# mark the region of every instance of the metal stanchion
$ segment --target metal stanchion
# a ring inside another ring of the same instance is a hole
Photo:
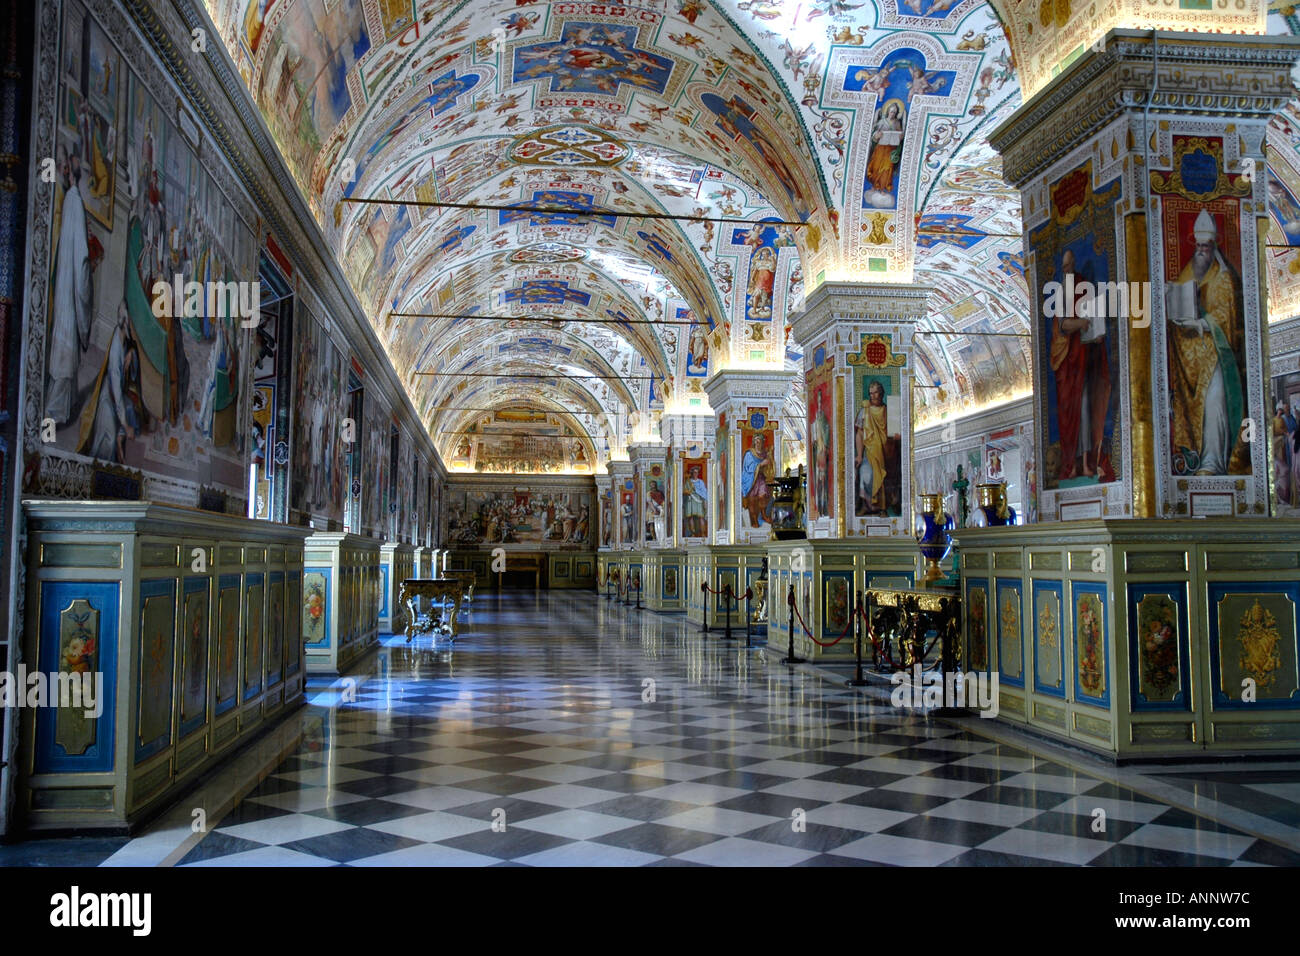
[[[730,582],[724,584],[723,591],[724,597],[726,601],[726,619],[725,640],[732,640],[731,627],[731,613],[733,594]]]
[[[746,641],[745,646],[747,649],[752,648],[752,621],[753,613],[750,604],[752,597],[752,588],[747,588],[745,594],[746,606],[745,623]]]
[[[863,611],[862,596],[859,590],[855,595],[855,612],[856,622],[855,655],[856,662],[855,677],[847,681],[847,686],[858,687],[867,685],[863,670],[862,647],[863,632],[865,628],[862,611]]]
[[[708,588],[707,581],[702,581],[701,585],[703,608],[703,625],[702,634],[707,635],[709,630],[708,621],[709,612],[708,603]]]
[[[787,601],[789,609],[789,639],[787,656],[779,662],[790,665],[806,662],[804,659],[796,657],[794,651],[795,599],[795,589],[792,583],[789,588]]]

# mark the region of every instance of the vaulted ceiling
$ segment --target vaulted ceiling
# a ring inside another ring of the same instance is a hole
[[[809,280],[915,281],[936,287],[928,326],[919,337],[918,421],[922,423],[1028,391],[1029,358],[1018,195],[1004,184],[987,135],[1021,103],[1020,81],[999,15],[985,0],[644,0],[634,5],[506,0],[205,0],[223,40],[444,458],[453,462],[463,433],[481,427],[493,409],[538,408],[544,427],[581,435],[596,458],[621,457],[628,440],[648,436],[659,413],[704,408],[703,384],[711,364],[801,367],[801,354],[786,325]],[[1273,130],[1275,242],[1300,239],[1300,109]],[[1300,312],[1293,249],[1269,261],[1275,318]],[[895,169],[869,168],[875,129],[900,133]],[[1269,17],[1271,32],[1300,32],[1289,7]],[[789,401],[795,422],[802,421],[800,375]],[[1025,4],[999,0],[1004,17]]]

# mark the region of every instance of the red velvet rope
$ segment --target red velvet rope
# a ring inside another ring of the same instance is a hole
[[[741,598],[747,601],[751,600],[752,596],[752,588],[747,588],[743,595],[737,595],[731,590],[729,584],[720,590],[716,590],[709,587],[706,582],[702,582],[702,591],[706,593],[710,593],[721,596],[725,594],[729,599],[729,604],[734,603],[738,603]]]
[[[796,603],[791,600],[790,605],[794,610],[795,615],[804,631],[805,635],[817,645],[823,647],[833,647],[842,641],[847,637],[853,622],[853,615],[851,614],[846,625],[844,630],[839,637],[832,641],[828,642],[823,642],[817,639],[811,632],[803,620]]]

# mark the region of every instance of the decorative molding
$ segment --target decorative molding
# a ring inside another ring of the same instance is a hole
[[[805,299],[803,311],[790,319],[794,337],[806,354],[809,347],[823,335],[832,323],[862,323],[876,326],[920,323],[928,314],[928,302],[935,289],[919,284],[867,283],[828,281],[816,287]]]
[[[1201,118],[1213,116],[1267,120],[1293,97],[1291,71],[1300,55],[1300,37],[1200,35],[1113,29],[1106,35],[1104,51],[1084,56],[1034,96],[988,137],[991,144],[1003,157],[1003,175],[1010,184],[1021,185],[1125,111],[1144,109],[1149,104],[1157,114]],[[1152,96],[1155,63],[1159,62],[1158,88]]]

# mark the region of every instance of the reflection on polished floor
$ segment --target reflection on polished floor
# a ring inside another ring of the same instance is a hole
[[[195,796],[135,840],[44,841],[0,848],[0,863],[238,865],[764,865],[1300,865],[1300,773],[1293,764],[1243,764],[1119,771],[1048,745],[995,731],[977,718],[955,724],[892,708],[884,688],[854,691],[829,672],[784,668],[773,656],[702,634],[681,617],[628,610],[587,593],[519,593],[482,596],[455,646],[390,637],[356,676],[355,702],[341,681],[315,681],[310,704],[261,750],[274,758],[225,769],[208,787],[242,798],[199,834],[190,834],[191,805],[220,805],[211,792]]]

